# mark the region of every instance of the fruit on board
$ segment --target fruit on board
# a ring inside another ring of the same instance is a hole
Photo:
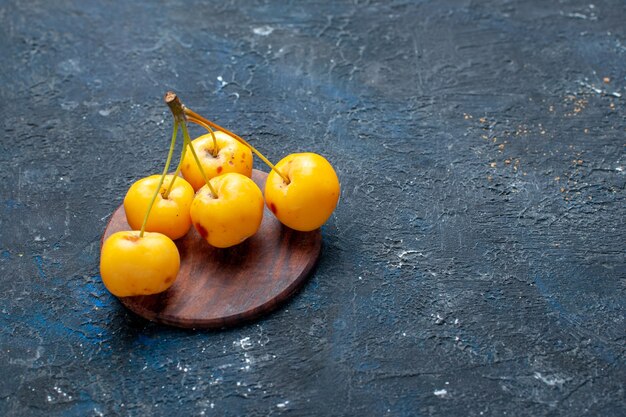
[[[290,181],[287,182],[273,170],[268,175],[265,187],[265,199],[268,207],[281,223],[293,229],[300,231],[312,231],[322,226],[328,219],[334,210],[338,202],[340,194],[340,184],[334,169],[328,161],[320,155],[313,153],[295,153],[287,156],[277,163],[274,168]]]
[[[202,187],[197,193],[192,203],[190,212],[193,224],[198,232],[210,245],[220,248],[225,248],[233,246],[242,242],[249,237],[255,234],[260,227],[263,216],[264,204],[262,192],[250,178],[238,173],[229,173],[212,178],[210,182],[217,195],[212,194],[211,190],[206,186]]]
[[[191,219],[189,211],[194,195],[194,191],[191,185],[183,178],[177,177],[168,195],[164,195],[169,189],[171,181],[176,177],[172,175],[166,175],[155,200],[146,223],[145,230],[151,232],[158,232],[164,234],[172,239],[177,239],[186,235],[191,226]],[[153,175],[140,179],[131,185],[124,199],[124,205],[127,221],[133,230],[139,230],[141,226],[160,181],[161,175]]]
[[[155,294],[166,290],[175,282],[180,266],[180,257],[177,247],[170,238],[161,233],[145,232],[141,237],[139,231],[122,231],[112,234],[104,243],[101,250],[100,269],[102,279],[107,289],[113,294],[120,297]]]
[[[217,147],[215,151],[215,144],[211,133],[203,135],[195,139],[191,142],[199,159],[207,179],[210,179],[219,175],[231,172],[236,172],[251,178],[253,164],[252,153],[250,149],[226,133],[221,131],[214,131]],[[182,173],[184,177],[193,187],[196,191],[206,184],[191,152],[187,152],[182,162]]]
[[[139,231],[123,231],[112,234],[103,244],[100,261],[101,276],[107,289],[116,296],[122,297],[154,294],[165,291],[174,283],[180,268],[180,255],[173,240],[186,235],[192,223],[203,238],[214,247],[225,248],[237,245],[256,233],[260,229],[265,203],[283,225],[299,231],[312,231],[322,226],[332,214],[340,198],[340,184],[335,170],[325,158],[315,153],[297,153],[289,155],[275,165],[242,138],[195,113],[183,105],[173,92],[168,92],[164,98],[174,116],[174,127],[169,151],[163,174],[142,178],[130,187],[124,200],[124,207],[129,226]],[[253,152],[271,168],[267,178],[264,195],[252,179]],[[175,148],[178,129],[183,131],[184,141],[180,160],[174,174],[167,174]],[[191,142],[186,124],[188,120],[206,128],[210,132]],[[178,177],[181,172],[185,178]]]

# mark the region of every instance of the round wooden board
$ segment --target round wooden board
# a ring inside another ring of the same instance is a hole
[[[310,232],[298,232],[283,226],[266,207],[260,230],[252,237],[232,248],[218,249],[210,246],[193,227],[186,236],[176,241],[181,257],[181,263],[177,280],[166,292],[149,296],[124,297],[119,300],[133,312],[151,321],[184,328],[219,328],[236,325],[255,319],[271,311],[300,288],[315,264],[321,251],[321,229]],[[114,232],[130,229],[125,216],[124,207],[120,206],[113,214],[104,232],[101,243]],[[252,178],[263,191],[267,174],[254,169]]]

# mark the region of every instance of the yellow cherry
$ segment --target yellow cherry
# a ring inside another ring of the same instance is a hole
[[[120,297],[155,294],[166,290],[175,282],[180,266],[180,258],[178,250],[173,241],[163,234],[146,232],[141,238],[138,231],[122,231],[113,234],[104,242],[101,253],[100,266],[101,277],[107,289],[113,294]]]
[[[199,234],[212,246],[222,248],[233,246],[240,243],[257,232],[262,221],[264,205],[262,192],[250,178],[237,173],[228,173],[211,179],[210,182],[217,195],[213,195],[207,186],[202,187],[197,193],[192,203],[190,212],[193,223]]]
[[[177,239],[186,235],[191,226],[191,219],[189,211],[194,195],[194,191],[191,185],[181,177],[177,177],[166,199],[164,196],[167,191],[174,176],[166,175],[152,208],[145,227],[146,231],[162,233],[172,239]],[[128,223],[132,229],[137,230],[141,228],[147,210],[160,182],[161,175],[153,175],[136,181],[129,189],[124,199],[124,207]]]
[[[273,170],[268,175],[265,188],[265,198],[267,206],[282,224],[299,231],[312,231],[322,226],[328,219],[336,207],[340,193],[340,184],[337,176],[331,164],[323,157],[314,153],[299,153],[289,155],[276,164],[275,168],[288,179],[288,183]]]
[[[230,172],[236,172],[251,178],[253,164],[252,153],[250,149],[225,132],[219,131],[214,131],[217,144],[217,152],[214,151],[214,142],[211,133],[199,137],[191,142],[194,149],[199,159],[205,174],[208,179]],[[182,173],[184,177],[193,187],[196,191],[206,184],[191,152],[187,152],[182,163]]]

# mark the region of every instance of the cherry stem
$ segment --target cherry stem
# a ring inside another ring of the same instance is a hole
[[[173,187],[173,185],[176,179],[180,174],[180,170],[181,172],[183,162],[186,155],[187,146],[185,145],[185,141],[184,141],[182,150],[179,162],[175,172],[173,175],[173,178],[169,185],[167,191],[163,194],[163,198],[166,199],[168,198],[171,191]]]
[[[147,210],[144,217],[139,236],[139,238],[142,238],[144,234],[146,225],[152,208],[154,204],[156,199],[160,192],[165,178],[169,169],[174,151],[175,147],[178,129],[178,121],[175,121],[169,150],[167,158],[163,172],[160,178],[159,183],[151,200]]]
[[[218,157],[219,152],[218,148],[217,141],[214,130],[209,126],[207,125],[203,127],[205,127],[210,133],[213,141],[213,147],[212,154],[214,158]]]
[[[207,130],[211,135],[213,140],[214,147],[212,153],[214,157],[217,157],[218,155],[217,142],[214,130],[207,124],[199,120],[194,119],[192,118],[188,118],[188,120],[201,126]]]
[[[222,127],[198,114],[188,108],[183,106],[183,110],[189,121],[196,123],[202,126],[207,125],[224,132],[233,137],[240,142],[246,146],[256,155],[267,165],[273,170],[283,179],[286,184],[290,184],[290,180],[284,175],[263,155],[248,142],[239,136],[232,132]]]
[[[198,168],[213,198],[217,198],[218,195],[206,175],[198,157],[191,143],[186,123],[187,119],[184,110],[184,106],[176,94],[169,90],[164,96],[164,100],[170,109],[174,117],[175,123],[179,123],[182,129],[184,139],[183,150],[188,146],[189,146]]]
[[[213,198],[217,198],[218,196],[217,192],[213,187],[206,175],[199,159],[192,144],[187,128],[186,123],[183,122],[181,126],[182,128],[184,139],[184,146],[188,146],[193,156],[203,178]]]

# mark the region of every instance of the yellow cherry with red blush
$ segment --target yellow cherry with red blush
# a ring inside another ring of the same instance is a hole
[[[256,233],[262,222],[264,206],[263,196],[261,190],[250,178],[238,173],[228,173],[211,179],[210,184],[215,193],[207,186],[202,187],[197,193],[192,203],[190,212],[193,224],[198,232],[210,245],[220,248],[226,248],[239,244]]]
[[[187,152],[182,162],[182,173],[184,177],[193,187],[196,191],[206,184],[200,169],[204,170],[204,175],[209,179],[226,173],[233,172],[239,173],[251,178],[253,164],[252,153],[250,149],[226,133],[221,131],[215,131],[194,139],[191,143],[200,161],[201,168],[197,165],[193,155]]]
[[[313,153],[296,153],[287,156],[277,163],[274,170],[269,173],[265,187],[265,200],[268,207],[282,224],[299,231],[312,231],[322,226],[329,218],[337,205],[340,194],[340,184],[336,173],[331,164],[323,156]],[[281,172],[282,176],[276,172]]]
[[[160,183],[161,175],[154,175],[140,179],[131,185],[124,199],[124,207],[128,223],[133,230],[139,230],[141,226],[151,201],[160,184],[160,186],[145,227],[146,231],[163,233],[172,239],[177,239],[186,235],[191,226],[191,218],[189,212],[194,195],[194,191],[192,187],[185,179],[171,175],[165,175],[162,185]]]
[[[171,239],[160,233],[145,232],[141,237],[139,231],[122,231],[112,234],[104,243],[101,250],[100,269],[102,280],[108,290],[116,296],[121,297],[156,294],[165,291],[175,282],[180,266],[180,257],[177,247]]]

